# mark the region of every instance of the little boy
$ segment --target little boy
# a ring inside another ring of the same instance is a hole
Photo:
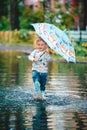
[[[29,60],[31,60],[33,62],[32,65],[32,78],[34,83],[35,89],[38,95],[38,99],[40,95],[41,92],[41,98],[44,99],[45,99],[45,94],[44,96],[45,92],[45,87],[47,79],[48,64],[48,62],[50,59],[49,52],[46,44],[45,41],[44,41],[40,38],[38,38],[36,42],[36,49],[32,51],[32,53],[28,56]]]

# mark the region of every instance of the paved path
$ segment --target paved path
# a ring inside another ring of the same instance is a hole
[[[33,47],[31,46],[12,46],[0,44],[0,50],[6,51],[9,50],[19,51],[23,52],[27,54],[30,54],[33,49]]]

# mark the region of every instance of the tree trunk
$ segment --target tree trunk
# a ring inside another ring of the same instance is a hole
[[[7,16],[8,14],[8,5],[7,7],[8,1],[2,0],[0,0],[0,17],[3,16]]]
[[[19,14],[18,5],[18,1],[16,0],[9,0],[9,10],[10,24],[11,30],[19,29],[19,22],[18,18]]]
[[[87,0],[82,0],[84,1],[80,0],[79,5],[79,9],[80,23],[80,28],[81,30],[85,30],[87,25]]]
[[[83,29],[86,29],[87,27],[87,0],[84,0],[84,17],[83,21],[84,21]]]

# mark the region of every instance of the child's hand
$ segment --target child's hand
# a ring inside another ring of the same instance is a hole
[[[40,60],[38,58],[34,58],[34,60],[32,61],[38,62]]]
[[[49,53],[49,49],[47,47],[46,51],[47,55]]]

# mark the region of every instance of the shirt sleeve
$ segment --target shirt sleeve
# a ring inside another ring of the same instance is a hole
[[[49,54],[46,55],[47,61],[51,61],[52,59]]]
[[[34,60],[35,52],[35,50],[32,52],[31,53],[28,57],[29,60],[32,61]]]

